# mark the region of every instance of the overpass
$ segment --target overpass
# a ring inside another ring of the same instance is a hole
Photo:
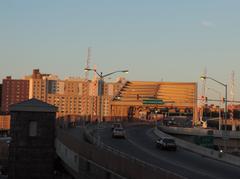
[[[99,178],[108,179],[112,178],[116,179],[129,178],[136,178],[140,179],[149,178],[155,179],[159,178],[178,179],[185,178],[185,177],[156,166],[150,164],[118,150],[108,146],[99,141],[91,135],[92,131],[85,128],[81,128],[67,129],[58,129],[56,138],[55,142],[56,152],[58,156],[62,161],[62,163],[69,173],[75,178]]]
[[[62,160],[65,167],[76,178],[148,178],[192,178],[193,175],[196,178],[230,178],[240,178],[239,166],[229,165],[224,162],[209,159],[188,151],[180,147],[176,153],[169,153],[165,151],[160,152],[154,147],[153,142],[157,137],[156,132],[150,125],[127,125],[127,140],[115,140],[111,138],[111,133],[110,126],[106,124],[98,131],[98,135],[102,137],[100,141],[93,137],[94,129],[97,126],[92,126],[85,128],[62,129],[58,129],[56,141],[56,150],[57,154]]]

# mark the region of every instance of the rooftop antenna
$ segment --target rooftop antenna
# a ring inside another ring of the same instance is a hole
[[[205,99],[206,95],[206,79],[202,80],[202,97],[204,97],[204,101],[203,99],[202,102],[204,105],[206,103]],[[205,67],[204,71],[202,76],[207,76],[207,68]]]
[[[91,47],[88,47],[88,50],[86,62],[86,68],[89,69],[90,67],[91,51]],[[88,80],[89,78],[89,72],[87,69],[85,72],[85,80]]]
[[[93,79],[96,80],[97,79],[97,75],[95,71],[94,74]],[[97,70],[97,66],[95,64],[94,66],[94,70],[96,71]]]
[[[230,88],[231,86],[230,93],[231,107],[233,104],[233,103],[235,96],[235,73],[236,72],[232,71],[231,77],[231,81]]]
[[[86,81],[83,93],[83,101],[82,101],[84,105],[83,104],[82,110],[83,108],[83,112],[85,115],[85,122],[88,121],[88,117],[89,111],[88,107],[89,99],[89,93],[88,95],[89,89],[89,83],[88,79],[89,77],[89,73],[87,69],[85,72],[85,83]],[[90,67],[91,49],[92,48],[88,47],[88,50],[86,62],[86,68],[89,69]]]

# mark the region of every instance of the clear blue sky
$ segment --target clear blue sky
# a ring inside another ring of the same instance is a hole
[[[130,73],[126,77],[131,80],[166,81],[199,81],[199,77],[206,66],[209,75],[223,82],[229,82],[231,71],[235,71],[236,79],[239,80],[240,56],[240,0],[234,0],[110,0],[0,0],[0,79],[8,75],[18,78],[31,73],[33,68],[40,68],[41,72],[57,74],[61,77],[84,75],[83,69],[85,66],[88,46],[92,48],[91,66],[96,64],[99,71],[106,73],[121,69],[129,69]]]

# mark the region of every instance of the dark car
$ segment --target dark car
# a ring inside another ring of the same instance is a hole
[[[165,137],[163,138],[161,138],[156,141],[156,147],[162,149],[171,150],[176,151],[177,147],[177,146],[174,139],[173,138]]]
[[[124,129],[122,128],[114,128],[112,134],[112,138],[126,138],[126,134]]]

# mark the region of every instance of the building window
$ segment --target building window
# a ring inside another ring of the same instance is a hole
[[[37,136],[37,121],[30,121],[29,126],[29,135],[30,137],[34,137]]]

